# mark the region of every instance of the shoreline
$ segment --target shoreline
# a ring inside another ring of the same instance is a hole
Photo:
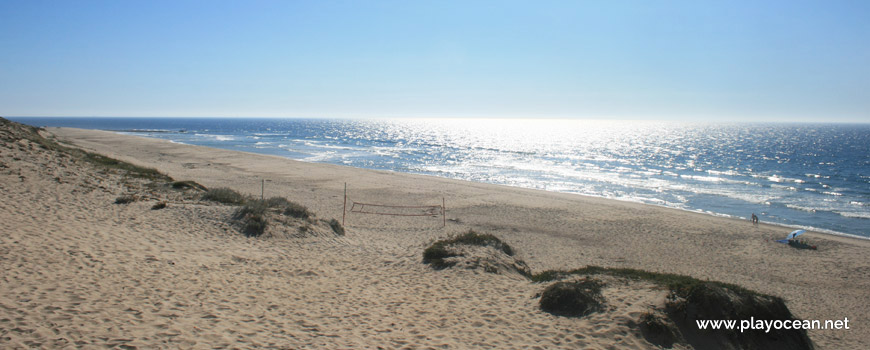
[[[561,191],[589,196],[704,213],[721,217],[748,218],[750,212],[758,213],[762,221],[795,229],[803,229],[816,232],[861,239],[870,239],[870,233],[865,230],[865,221],[861,216],[864,208],[854,207],[856,200],[859,206],[864,200],[853,196],[864,191],[850,192],[844,197],[832,197],[836,203],[820,202],[824,195],[816,195],[818,186],[837,185],[823,180],[817,184],[812,180],[801,181],[788,178],[784,180],[810,183],[806,193],[800,185],[796,196],[781,189],[772,189],[766,187],[782,187],[765,180],[757,182],[747,177],[766,179],[768,172],[779,173],[778,169],[793,169],[795,167],[762,169],[757,173],[748,168],[734,174],[736,178],[725,176],[720,172],[711,172],[712,176],[722,176],[722,187],[691,180],[664,180],[661,175],[651,175],[650,181],[663,181],[665,185],[631,182],[618,176],[612,181],[583,180],[547,179],[548,171],[534,173],[529,180],[514,181],[510,178],[496,177],[504,170],[493,170],[495,175],[477,176],[461,171],[453,172],[457,166],[447,166],[445,172],[425,170],[411,157],[407,164],[405,160],[397,161],[398,166],[390,165],[389,158],[378,160],[377,164],[341,157],[327,156],[330,164],[347,165],[368,169],[388,169],[404,173],[424,173],[444,178],[454,178],[485,183],[498,183],[548,191]],[[284,153],[275,145],[283,141],[264,136],[263,143],[271,146],[255,146],[251,140],[245,141],[245,133],[233,133],[232,129],[218,128],[216,134],[232,136],[238,140],[220,140],[229,142],[204,141],[192,136],[170,136],[153,134],[133,135],[165,139],[176,139],[181,144],[197,145],[275,155],[303,162],[322,162],[325,158],[311,158],[300,153]],[[104,125],[83,119],[84,125],[77,122],[69,125],[127,134],[131,131],[143,131],[151,129],[130,129],[135,124],[125,123],[109,123]],[[214,136],[208,129],[196,131],[209,139]],[[180,123],[176,126],[196,129],[199,124]],[[745,181],[749,187],[728,185],[733,181]],[[31,119],[33,125],[66,125],[52,122],[40,123]],[[176,130],[163,122],[150,125],[167,127],[163,131]],[[792,173],[794,179],[803,178],[804,172]],[[312,154],[317,155],[326,149],[316,149]],[[814,204],[801,207],[804,200]],[[836,198],[848,198],[843,202]],[[618,186],[611,191],[611,185]],[[765,198],[772,199],[765,204]],[[756,190],[755,186],[765,187]],[[513,175],[526,176],[518,173]]]

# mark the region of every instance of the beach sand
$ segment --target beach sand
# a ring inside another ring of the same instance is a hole
[[[472,229],[496,235],[510,244],[533,271],[587,266],[628,267],[732,283],[783,298],[797,319],[849,320],[850,330],[810,330],[810,337],[819,349],[854,349],[870,347],[870,241],[807,232],[806,237],[820,248],[816,251],[800,250],[770,241],[783,238],[792,229],[633,203],[431,177],[300,162],[277,157],[194,146],[93,130],[49,128],[60,140],[131,163],[155,168],[177,180],[192,180],[209,187],[228,187],[259,197],[264,181],[265,197],[283,196],[306,206],[320,218],[342,220],[344,185],[350,201],[402,205],[440,205],[443,197],[447,210],[446,228],[441,217],[401,217],[346,213],[346,236],[316,234],[303,237],[246,238],[229,224],[234,208],[179,198],[163,210],[150,210],[155,201],[145,199],[125,205],[113,204],[116,198],[130,191],[116,175],[93,173],[86,165],[55,158],[24,143],[2,150],[0,218],[5,226],[0,242],[0,347],[75,348],[93,346],[152,348],[408,348],[593,349],[653,348],[632,325],[645,311],[664,302],[667,292],[650,284],[612,281],[604,291],[610,310],[583,318],[556,317],[539,310],[537,294],[547,287],[512,275],[460,269],[434,270],[421,262],[423,249],[433,240]]]

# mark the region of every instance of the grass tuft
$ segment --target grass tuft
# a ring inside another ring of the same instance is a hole
[[[329,225],[336,234],[340,236],[344,236],[345,235],[345,231],[343,227],[340,222],[333,218],[333,219],[329,220],[328,223]]]
[[[236,205],[243,204],[248,200],[247,196],[243,195],[236,191],[229,188],[217,188],[211,189],[203,194],[202,199],[216,202],[226,204]]]
[[[128,204],[136,201],[138,199],[134,196],[128,195],[124,195],[126,196],[117,197],[114,203],[117,204]]]

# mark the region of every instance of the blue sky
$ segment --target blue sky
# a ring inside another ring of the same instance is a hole
[[[153,116],[362,117],[482,117],[870,122],[870,1],[170,1],[0,1],[0,116]]]

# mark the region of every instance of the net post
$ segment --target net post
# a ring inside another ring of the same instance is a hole
[[[344,186],[344,196],[343,209],[342,222],[342,226],[346,225],[345,224],[346,211],[347,193],[347,185],[345,181]]]
[[[446,212],[445,199],[446,198],[442,197],[442,216],[443,222],[442,227],[446,227]]]

